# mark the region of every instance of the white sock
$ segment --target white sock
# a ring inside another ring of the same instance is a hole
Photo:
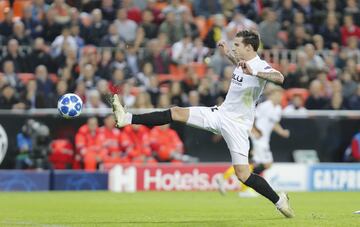
[[[127,124],[131,124],[132,122],[132,116],[134,116],[130,113],[125,113],[124,123],[125,122]]]
[[[284,197],[283,197],[279,195],[279,199],[277,203],[276,201],[276,205],[275,203],[276,207],[281,207],[284,201]]]

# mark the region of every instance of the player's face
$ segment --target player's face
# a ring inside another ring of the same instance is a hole
[[[244,45],[243,41],[243,37],[235,37],[233,41],[232,48],[232,50],[236,59],[238,60],[242,60],[246,58],[245,57],[249,47]]]

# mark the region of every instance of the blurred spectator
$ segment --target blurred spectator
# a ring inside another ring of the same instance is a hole
[[[348,105],[349,107],[349,109],[354,110],[360,110],[360,85],[359,83],[356,91],[356,93],[351,96],[350,96]]]
[[[56,23],[63,25],[69,22],[70,20],[70,9],[69,5],[66,4],[65,0],[54,0],[54,1],[51,5],[49,10],[53,10],[54,15]]]
[[[296,10],[293,5],[293,0],[283,0],[279,9],[277,12],[278,16],[279,16],[279,20],[281,23],[281,29],[284,30],[290,30],[290,28],[293,22],[294,15]]]
[[[138,24],[140,23],[142,18],[141,17],[141,9],[135,4],[134,4],[133,0],[122,0],[121,8],[124,8],[126,10],[127,14],[127,18],[134,21]]]
[[[241,1],[240,1],[236,8],[237,12],[238,12],[242,14],[247,18],[248,18],[253,21],[257,21],[258,16],[255,4],[252,0],[243,0]]]
[[[331,98],[330,107],[331,110],[341,110],[345,109],[344,103],[343,102],[343,98],[341,93],[337,92],[338,93],[334,93]]]
[[[137,73],[136,76],[137,81],[138,85],[144,89],[146,89],[150,87],[150,77],[153,76],[154,76],[154,70],[152,64],[148,62],[145,62],[141,71],[142,72]]]
[[[12,35],[13,29],[13,13],[12,9],[8,8],[5,8],[4,11],[4,22],[3,20],[0,24],[0,34],[6,37],[8,37]]]
[[[153,108],[154,106],[152,105],[150,97],[148,93],[143,91],[137,94],[135,102],[133,107],[136,108],[141,109],[139,108],[144,108],[148,109],[149,108]]]
[[[108,28],[108,31],[106,35],[102,37],[100,42],[100,46],[107,47],[116,47],[120,45],[120,44],[124,42],[121,40],[117,30],[117,28],[115,24],[110,24]]]
[[[309,89],[310,95],[306,101],[305,105],[306,109],[310,109],[311,110],[316,109],[320,110],[322,109],[326,109],[329,105],[329,100],[325,97],[323,95],[321,82],[317,80],[313,80],[310,84],[310,88]]]
[[[220,3],[221,3],[222,13],[227,19],[230,19],[232,17],[234,10],[235,12],[236,3],[237,5],[236,1],[230,0],[221,0]]]
[[[25,35],[33,38],[40,37],[43,32],[43,27],[40,23],[40,20],[32,17],[32,10],[31,5],[27,5],[29,6],[25,6],[23,10],[23,16],[22,20],[21,20],[25,27]]]
[[[111,70],[112,53],[111,49],[106,49],[102,51],[101,55],[101,59],[98,65],[98,67],[96,73],[98,75],[103,79],[107,80],[108,81],[110,80],[112,71]]]
[[[150,130],[146,126],[140,125],[128,125],[123,128],[123,132],[129,140],[128,145],[128,149],[127,153],[132,162],[141,164],[144,163],[156,163],[156,161],[152,156],[151,144],[150,137]]]
[[[224,39],[226,38],[225,27],[224,29],[225,23],[225,19],[223,15],[219,14],[215,15],[214,16],[214,23],[213,25],[208,32],[204,40],[205,47],[206,46],[210,48],[216,48],[217,43],[222,39]]]
[[[101,41],[102,37],[103,37],[107,35],[108,27],[108,22],[102,19],[102,13],[100,9],[94,9],[91,14],[93,22],[89,29],[89,37],[84,37],[87,43],[95,45],[99,45]]]
[[[357,90],[358,84],[352,79],[352,75],[346,71],[341,74],[341,80],[343,84],[343,88],[342,92],[343,96],[346,100],[352,95],[355,94],[356,90]]]
[[[110,90],[113,94],[118,93],[121,91],[123,83],[124,83],[124,74],[122,70],[120,69],[114,69],[111,79],[109,83],[109,88]]]
[[[154,22],[156,25],[160,25],[162,22],[164,18],[164,14],[158,9],[157,5],[156,0],[146,0],[147,5],[146,8],[142,11],[144,12],[144,10],[149,10],[152,12],[154,20]]]
[[[127,14],[125,9],[119,9],[117,12],[117,18],[114,22],[115,25],[117,29],[117,31],[121,39],[128,43],[133,42],[134,42],[136,37],[137,25],[134,21],[130,20],[127,18]]]
[[[359,40],[359,38],[355,36],[349,36],[347,40],[347,46],[343,49],[346,51],[347,57],[347,58],[351,59],[350,58],[354,59],[358,56],[359,52],[358,44]]]
[[[15,73],[15,69],[13,61],[9,60],[6,60],[3,64],[3,71],[4,81],[11,86],[16,89],[17,92],[23,91],[22,90],[24,86],[22,82],[19,78],[17,74]]]
[[[130,70],[131,77],[135,77],[135,76],[139,71],[139,60],[137,54],[137,49],[134,45],[130,44],[127,49],[126,56],[126,61]]]
[[[90,117],[85,125],[81,126],[75,136],[75,144],[77,153],[80,155],[84,165],[84,170],[92,171],[96,170],[99,165],[103,162],[104,158],[106,158],[108,154],[106,149],[102,148],[102,142],[99,135],[100,134],[98,125],[98,121],[96,117]]]
[[[276,12],[270,9],[264,9],[263,14],[264,19],[259,25],[259,33],[265,49],[270,49],[275,48],[280,45],[279,44],[278,37],[278,33],[280,32],[281,26],[279,22],[277,22],[277,17]]]
[[[202,102],[201,104],[200,101],[200,96],[198,91],[197,90],[193,90],[189,92],[188,102],[187,105],[188,107],[197,106],[203,106]]]
[[[312,6],[310,0],[298,0],[297,3],[297,10],[304,14],[306,22],[307,23],[311,23],[311,22],[314,18],[313,19],[315,9]]]
[[[101,9],[104,19],[108,21],[113,21],[115,18],[116,12],[117,7],[118,9],[117,1],[114,2],[113,0],[101,0]]]
[[[73,37],[74,37],[76,44],[77,48],[79,48],[79,49],[83,47],[84,47],[85,43],[83,38],[81,37],[80,36],[80,26],[76,24],[72,25],[70,29],[71,35]]]
[[[115,128],[115,121],[113,115],[109,113],[104,119],[104,126],[99,128],[99,141],[101,141],[101,145],[103,149],[107,150],[107,154],[104,158],[104,163],[111,163],[116,164],[125,163],[129,163],[130,161],[126,153],[127,146],[131,145],[127,143],[129,142],[129,138],[124,138],[125,134],[121,132],[118,128]]]
[[[166,18],[164,22],[160,25],[159,29],[159,33],[164,33],[167,35],[168,39],[168,44],[170,44],[174,43],[178,41],[183,37],[185,33],[185,29],[181,21],[178,21],[176,20],[174,12],[171,12],[171,11],[166,14]]]
[[[50,103],[50,107],[53,108],[57,108],[57,103],[60,97],[67,93],[68,93],[68,86],[66,82],[67,81],[61,80],[57,82],[56,87],[55,93],[51,96],[53,97],[49,97],[47,98],[51,98]]]
[[[202,16],[208,18],[212,15],[221,13],[221,8],[220,1],[216,0],[198,0],[193,2],[193,8],[196,16]]]
[[[108,108],[102,100],[100,94],[98,90],[93,89],[88,92],[87,93],[86,101],[84,107],[87,108],[92,109],[92,112],[99,115],[100,116],[104,116],[107,109]]]
[[[162,11],[163,14],[167,15],[168,13],[172,13],[174,14],[177,21],[177,22],[181,22],[182,20],[182,14],[188,9],[185,6],[180,4],[180,0],[171,0],[169,5],[165,7]]]
[[[122,100],[124,104],[124,106],[129,107],[129,108],[133,107],[136,101],[136,96],[131,93],[131,90],[132,86],[129,82],[125,82],[122,88],[121,97],[122,95]]]
[[[40,66],[37,66],[35,71],[35,75],[37,86],[37,90],[41,92],[47,97],[51,96],[54,90],[54,84],[50,78],[49,79],[49,75],[46,66],[42,65],[38,65]]]
[[[32,19],[36,21],[39,21],[43,20],[44,17],[45,19],[45,15],[49,8],[49,5],[45,3],[45,0],[33,0],[31,6],[32,15]]]
[[[34,165],[33,161],[30,156],[31,151],[32,153],[33,147],[33,142],[31,136],[32,130],[30,129],[28,124],[26,124],[21,128],[21,132],[18,133],[16,137],[16,144],[19,154],[16,155],[15,165],[15,169],[27,169],[33,166]]]
[[[52,56],[54,57],[58,57],[61,53],[63,51],[64,47],[67,48],[75,50],[78,48],[76,39],[71,34],[71,32],[69,28],[68,27],[64,27],[62,30],[62,31],[61,35],[57,36],[51,45],[52,51]]]
[[[28,72],[28,65],[27,63],[25,54],[22,53],[19,49],[19,44],[17,40],[15,39],[11,39],[8,41],[7,48],[7,53],[3,59],[2,58],[2,62],[8,61],[9,60],[13,62],[14,63],[15,71],[16,72]]]
[[[345,15],[344,18],[344,24],[341,28],[341,35],[342,45],[345,46],[346,46],[348,38],[352,36],[354,36],[360,39],[360,28],[356,25],[354,24],[352,15]]]
[[[42,36],[45,40],[47,42],[53,42],[56,37],[61,34],[62,28],[62,26],[61,25],[56,23],[55,18],[55,13],[53,9],[49,9],[46,13],[46,17],[44,21],[43,22],[43,27],[44,31]]]
[[[347,0],[346,2],[346,6],[343,10],[343,13],[346,14],[350,15],[352,16],[354,20],[357,25],[360,25],[360,21],[359,23],[360,17],[360,12],[359,5],[358,7],[359,2],[355,0]]]
[[[253,30],[257,30],[257,24],[253,21],[248,18],[243,14],[239,12],[235,12],[233,18],[226,27],[226,29],[228,32],[232,30],[234,35],[231,37],[222,37],[222,39],[227,39],[228,41],[232,40],[232,39],[237,32],[241,30],[248,29]]]
[[[171,100],[170,104],[172,104],[176,106],[180,106],[180,107],[184,106],[183,100],[184,92],[182,91],[181,84],[179,81],[173,81],[171,84],[170,94]]]
[[[306,27],[302,26],[298,25],[299,26],[295,26],[293,29],[289,34],[289,38],[287,47],[290,49],[295,49],[306,44],[310,42],[310,38],[309,34],[306,33],[305,28]]]
[[[91,64],[87,64],[81,69],[79,79],[78,77],[78,82],[81,81],[82,81],[85,83],[86,89],[93,89],[96,87],[96,83],[98,79],[98,78],[95,74],[94,68]]]
[[[15,90],[12,86],[8,85],[6,85],[1,88],[0,103],[0,108],[3,109],[23,109],[25,108],[25,104],[20,102],[19,98],[16,95]]]
[[[154,105],[152,106],[157,106],[157,103],[158,97],[160,93],[159,84],[158,80],[156,76],[151,76],[150,79],[149,87],[147,88],[147,92],[150,94],[151,102]]]
[[[159,40],[157,39],[153,39],[148,43],[146,51],[142,60],[144,62],[150,62],[153,66],[154,72],[158,74],[165,74],[169,73],[169,67],[171,58],[169,52],[165,50],[165,48],[161,46]]]
[[[192,54],[193,45],[192,43],[191,36],[185,35],[181,40],[173,44],[172,49],[172,61],[175,63],[180,65],[187,64],[193,61],[193,57],[194,58]]]
[[[199,37],[199,30],[197,26],[194,22],[194,20],[190,11],[189,10],[185,10],[182,14],[182,21],[184,28],[184,30],[185,34],[191,36],[192,39],[195,39]]]
[[[168,108],[172,105],[171,104],[170,94],[166,93],[161,93],[158,98],[157,104],[156,108],[160,108],[163,109]]]
[[[48,53],[48,49],[49,49],[46,45],[43,38],[40,37],[35,39],[34,44],[32,51],[28,56],[30,71],[34,72],[36,67],[39,65],[44,65],[51,72],[55,72],[51,56]]]
[[[302,97],[300,94],[296,94],[294,95],[293,95],[290,101],[289,105],[288,105],[284,108],[283,113],[288,114],[306,114],[306,108],[302,105],[304,105],[304,102]]]
[[[311,74],[321,71],[325,69],[325,63],[323,59],[318,55],[316,54],[314,46],[311,44],[306,44],[304,48],[304,50],[307,56],[308,60],[306,67],[307,71]]]
[[[205,47],[204,46],[203,41],[199,37],[195,39],[193,43],[194,43],[194,45],[191,51],[192,53],[193,58],[193,62],[204,63],[206,58],[207,57],[209,56],[209,52],[210,52],[209,48]]]
[[[168,124],[167,125],[152,127],[150,134],[151,146],[157,160],[164,162],[190,162],[190,157],[184,154],[184,146],[176,131],[170,128]]]
[[[340,45],[341,41],[341,36],[340,29],[338,25],[338,20],[336,17],[336,16],[335,12],[331,12],[327,15],[326,19],[326,23],[325,24],[321,26],[320,31],[319,33],[324,37],[326,37],[326,39],[324,39],[326,49],[332,49],[336,48]]]
[[[139,29],[141,29],[142,35],[144,39],[144,43],[149,40],[156,38],[158,33],[158,27],[157,25],[153,23],[154,19],[154,17],[151,11],[149,10],[144,10],[142,13],[142,22],[140,25]]]
[[[107,80],[101,79],[97,82],[97,84],[96,88],[99,93],[101,102],[105,104],[107,107],[111,107],[110,103],[109,102],[109,97],[112,95],[109,89],[109,84]]]
[[[48,108],[50,105],[51,104],[47,102],[51,100],[46,99],[46,97],[43,91],[39,90],[38,91],[37,82],[34,80],[29,80],[26,85],[26,88],[24,92],[22,93],[21,98],[22,102],[25,103],[26,107],[26,109],[45,108]]]

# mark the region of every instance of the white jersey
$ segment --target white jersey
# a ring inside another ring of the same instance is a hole
[[[228,114],[232,118],[236,121],[245,124],[249,128],[251,128],[253,124],[255,115],[255,106],[261,94],[266,83],[266,80],[260,78],[255,76],[249,75],[244,73],[241,67],[237,67],[234,71],[232,77],[231,84],[224,102],[219,108]],[[262,60],[257,55],[256,57],[248,61],[247,62],[253,71],[254,70],[261,72],[270,72],[275,71],[272,67],[268,65],[266,61]]]
[[[275,105],[269,100],[266,101],[258,105],[256,109],[256,117],[255,126],[261,131],[262,135],[259,139],[256,139],[257,141],[262,143],[265,145],[269,146],[271,133],[276,123],[280,122],[281,118],[282,110],[280,105]]]

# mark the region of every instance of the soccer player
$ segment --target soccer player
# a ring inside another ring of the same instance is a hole
[[[273,85],[270,89],[267,99],[268,100],[264,102],[259,104],[256,109],[255,119],[255,123],[250,137],[253,145],[252,153],[253,169],[253,173],[261,175],[263,171],[271,167],[273,162],[273,158],[272,153],[270,149],[270,139],[272,131],[276,132],[279,135],[284,138],[288,138],[290,134],[289,130],[284,129],[280,124],[282,110],[281,109],[281,102],[283,91],[281,87]],[[238,196],[245,197],[253,197],[259,195],[246,186],[242,188]],[[235,173],[235,171],[232,167],[225,171],[223,175],[224,180],[227,180],[231,175]],[[225,190],[222,179],[218,179],[219,189],[223,195],[225,192]]]
[[[186,108],[174,107],[164,111],[154,112],[136,115],[126,112],[120,103],[118,95],[114,95],[112,101],[113,110],[117,123],[117,127],[123,127],[129,124],[141,124],[151,126],[167,124],[175,121],[183,123],[219,134],[223,136],[229,149],[236,175],[240,181],[271,201],[284,216],[288,218],[294,217],[294,213],[290,206],[288,197],[286,193],[277,194],[271,187],[263,177],[250,172],[248,159],[249,151],[249,134],[254,122],[255,112],[255,104],[263,90],[266,81],[271,81],[275,83],[283,83],[284,77],[281,73],[275,70],[259,57],[257,53],[260,41],[258,33],[248,30],[244,30],[237,33],[233,41],[231,50],[225,41],[220,41],[217,46],[224,52],[227,57],[236,67],[233,73],[230,87],[224,102],[220,107],[190,107]]]

